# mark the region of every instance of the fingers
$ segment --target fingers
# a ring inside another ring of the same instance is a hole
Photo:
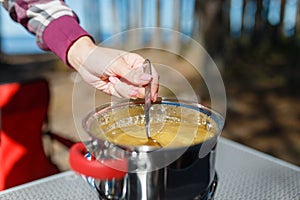
[[[144,73],[143,74],[142,67],[142,66],[136,68],[128,67],[123,67],[128,64],[126,63],[121,63],[117,66],[117,70],[115,70],[115,75],[119,77],[121,77],[126,80],[131,84],[132,84],[136,86],[142,86],[148,84],[153,79],[152,75]]]
[[[126,83],[121,81],[116,77],[110,77],[109,80],[112,85],[113,85],[113,89],[115,93],[110,93],[113,94],[113,95],[125,98],[131,98],[136,99],[134,98],[139,98],[139,88]]]
[[[121,83],[127,83],[137,89],[139,87],[137,98],[144,98],[145,93],[144,90],[143,86],[144,86],[151,82],[151,100],[155,102],[157,100],[157,96],[159,85],[159,76],[153,66],[152,69],[152,75],[148,74],[142,72],[142,67],[138,67],[140,68],[133,69],[126,74],[122,75]]]
[[[151,82],[151,97],[152,101],[156,101],[159,86],[158,81],[159,77],[154,67],[152,65],[152,75],[143,72],[142,66],[145,59],[137,54],[118,51],[112,49],[99,47],[94,50],[89,56],[84,63],[78,70],[86,82],[90,83],[92,85],[96,88],[104,92],[118,97],[133,98],[144,98],[144,86]]]
[[[154,102],[157,100],[159,84],[159,77],[157,72],[153,65],[151,65],[152,69],[152,75],[143,72],[142,66],[145,59],[140,56],[136,54],[129,53],[124,56],[123,57],[123,62],[118,63],[118,66],[115,71],[116,75],[125,79],[127,81],[121,81],[124,82],[129,81],[127,82],[135,87],[135,88],[144,86],[151,82],[151,98]],[[138,96],[136,97],[140,98],[144,98],[144,91],[143,89],[139,89]],[[127,67],[123,66],[127,65]]]
[[[79,71],[83,79],[97,89],[105,93],[121,98],[133,98],[131,99],[140,98],[144,98],[145,92],[144,88],[142,87],[135,86],[129,83],[126,79],[122,78],[120,79],[117,77],[112,76],[105,79],[101,79],[101,77],[93,75],[89,71],[82,67]]]

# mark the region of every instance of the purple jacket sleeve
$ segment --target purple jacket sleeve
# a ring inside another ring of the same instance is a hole
[[[37,43],[40,48],[44,50],[51,50],[67,64],[67,53],[71,45],[79,38],[83,36],[90,36],[84,29],[80,27],[76,14],[65,4],[63,0],[2,0],[4,7],[8,10],[10,15],[12,19],[23,25],[28,31],[36,35]]]

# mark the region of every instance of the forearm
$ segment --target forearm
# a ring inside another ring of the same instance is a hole
[[[97,47],[91,39],[91,38],[85,36],[83,37],[82,37],[77,40],[71,46],[68,52],[67,57],[68,62],[72,67],[78,71],[79,69],[84,63],[88,57],[90,53],[91,52]]]

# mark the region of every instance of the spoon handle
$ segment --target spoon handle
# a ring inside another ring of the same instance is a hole
[[[149,139],[150,135],[150,116],[151,98],[151,82],[150,82],[146,85],[145,90],[145,105],[144,103],[145,118],[146,134]],[[150,60],[148,59],[146,59],[143,64],[143,72],[152,75],[151,64]]]

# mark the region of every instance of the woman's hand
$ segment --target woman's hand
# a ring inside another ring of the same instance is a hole
[[[158,75],[154,67],[152,65],[152,75],[143,73],[142,65],[145,59],[137,54],[109,48],[100,47],[94,44],[92,40],[88,37],[80,37],[71,47],[68,52],[68,63],[75,68],[86,82],[98,89],[108,94],[123,98],[144,98],[144,86],[152,80],[151,89],[151,95],[152,101],[156,101],[158,90]]]

